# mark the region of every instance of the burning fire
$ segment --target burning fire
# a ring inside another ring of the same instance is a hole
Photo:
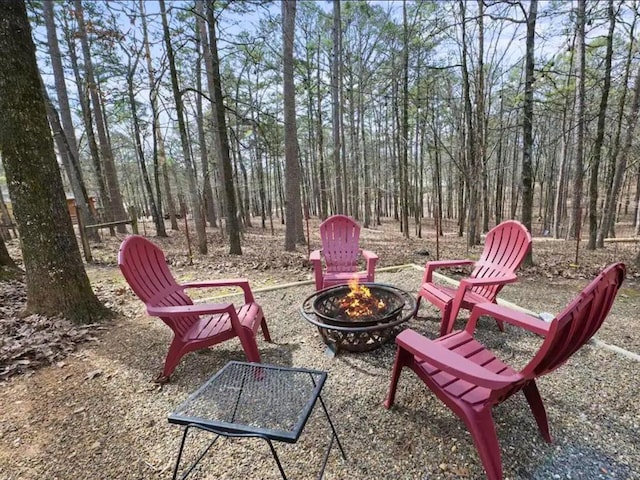
[[[349,318],[356,318],[368,316],[375,314],[385,307],[385,303],[381,300],[374,297],[371,293],[369,288],[360,285],[357,278],[353,278],[348,283],[350,289],[349,293],[340,300],[340,305]]]

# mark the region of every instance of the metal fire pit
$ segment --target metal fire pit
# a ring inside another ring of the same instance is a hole
[[[394,337],[400,329],[400,325],[411,318],[415,310],[416,303],[412,295],[394,286],[374,283],[362,283],[361,285],[370,289],[372,296],[382,300],[386,304],[381,310],[369,316],[354,318],[349,317],[339,303],[349,292],[351,288],[347,285],[336,286],[315,292],[302,302],[301,313],[306,320],[316,326],[324,342],[336,352],[342,350],[357,352],[363,352],[373,350]]]

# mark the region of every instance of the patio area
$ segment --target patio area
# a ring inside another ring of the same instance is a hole
[[[171,334],[159,320],[145,316],[143,307],[128,290],[122,297],[130,312],[98,333],[94,342],[83,345],[65,364],[42,369],[31,375],[13,379],[2,391],[0,403],[0,477],[4,479],[68,478],[117,479],[170,479],[183,429],[167,423],[167,414],[230,360],[245,360],[237,339],[204,352],[189,353],[175,370],[170,383],[160,389],[149,381],[159,372]],[[397,479],[484,478],[483,470],[467,428],[407,369],[400,379],[395,407],[386,411],[383,406],[395,351],[393,342],[366,353],[340,353],[331,359],[316,329],[300,317],[300,302],[314,290],[312,284],[254,292],[267,318],[274,344],[257,339],[263,363],[323,370],[329,373],[322,393],[349,460],[343,461],[335,447],[329,458],[324,479]],[[640,429],[640,389],[637,381],[638,361],[600,346],[587,345],[557,371],[540,379],[538,385],[548,413],[554,444],[545,444],[521,392],[493,410],[502,452],[505,479],[573,479],[640,478],[640,447],[636,438]],[[281,479],[266,444],[258,440],[221,439],[189,479],[238,478]],[[320,409],[316,408],[297,444],[276,443],[276,448],[289,478],[315,478],[331,433]],[[537,312],[558,312],[590,279],[539,284],[528,278],[505,288],[500,298]],[[631,292],[625,282],[611,313],[595,338],[640,354],[640,334],[631,327],[640,306],[636,285]],[[477,337],[513,365],[522,366],[540,345],[540,338],[510,326],[501,334],[493,320],[481,320]],[[415,292],[423,272],[407,266],[397,271],[380,272],[375,280]],[[437,310],[423,304],[419,319],[404,324],[433,338],[438,334]],[[200,432],[191,439],[184,454],[187,463],[211,437]]]

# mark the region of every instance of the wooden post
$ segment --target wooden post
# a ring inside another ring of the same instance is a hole
[[[187,218],[187,213],[185,207],[181,210],[183,211],[183,215],[185,226],[185,231],[188,249],[188,255],[189,265],[193,265],[193,257],[190,237]]]
[[[581,234],[582,212],[582,209],[580,206],[576,220],[576,227],[575,225],[576,233],[576,247],[575,264],[577,267],[578,263],[579,251],[580,238]]]
[[[439,204],[437,205],[436,206],[436,217],[435,221],[436,231],[436,260],[439,260],[439,238],[441,227],[441,221]]]
[[[270,225],[271,235],[273,236],[275,235],[273,222],[272,207],[272,202],[270,198],[268,201],[268,205],[269,215]]]
[[[133,234],[138,235],[139,233],[137,219],[138,221],[136,207],[132,206],[129,209],[130,220]]]
[[[308,257],[310,256],[310,252],[311,252],[310,248],[310,244],[309,215],[309,207],[307,203],[305,206],[305,217],[306,223],[307,237]]]
[[[85,259],[87,263],[91,263],[93,260],[88,240],[81,216],[81,215],[77,214],[76,216],[78,228],[84,253]]]

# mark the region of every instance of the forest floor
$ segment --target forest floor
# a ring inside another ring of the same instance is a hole
[[[161,388],[150,381],[160,372],[171,333],[159,320],[148,317],[126,284],[117,268],[117,252],[124,235],[109,237],[104,230],[102,243],[91,245],[96,262],[86,267],[95,292],[105,304],[117,312],[115,319],[79,328],[59,318],[18,317],[26,297],[21,282],[0,282],[0,480],[63,479],[165,479],[170,477],[182,434],[179,427],[167,423],[167,415],[228,361],[245,359],[237,340],[185,356],[167,385]],[[394,479],[483,478],[482,468],[465,426],[408,371],[402,374],[395,407],[388,411],[382,407],[394,354],[392,342],[368,353],[342,353],[330,359],[316,330],[300,318],[299,303],[314,290],[306,245],[295,252],[283,252],[284,228],[278,224],[274,235],[254,225],[243,235],[243,256],[229,256],[227,243],[217,229],[208,229],[210,254],[189,256],[184,232],[170,232],[169,239],[152,238],[164,251],[178,281],[239,277],[248,278],[265,313],[274,343],[257,340],[264,363],[326,370],[329,374],[324,397],[348,456],[344,462],[333,449],[324,477],[328,479]],[[494,409],[506,479],[593,478],[640,479],[640,446],[637,441],[640,413],[637,360],[591,344],[576,354],[563,368],[541,379],[538,385],[547,408],[554,444],[548,445],[541,438],[523,397],[518,395]],[[581,243],[576,263],[576,243],[533,237],[534,266],[520,270],[520,281],[503,289],[501,298],[533,311],[558,313],[605,265],[620,260],[628,265],[628,276],[611,313],[596,338],[602,342],[640,355],[640,337],[637,314],[640,309],[640,272],[632,265],[640,247],[638,243],[609,243],[605,249],[589,253]],[[405,265],[397,270],[379,272],[376,279],[416,293],[426,260],[458,258],[478,258],[482,247],[467,248],[451,224],[436,248],[434,231],[423,228],[423,238],[403,238],[396,223],[389,221],[361,232],[361,245],[380,255],[378,268]],[[207,456],[192,478],[280,478],[266,446],[255,440],[224,440]],[[290,478],[312,478],[318,470],[329,435],[321,415],[315,410],[297,445],[275,445]],[[482,320],[477,335],[512,364],[524,364],[535,352],[540,339],[511,327],[501,334],[493,322]],[[437,310],[423,305],[419,318],[406,324],[432,338],[437,335]],[[195,434],[184,455],[192,460],[207,436]],[[318,220],[310,221],[311,249],[319,248]],[[20,260],[17,240],[7,244],[13,258]],[[307,281],[274,291],[262,288]],[[139,230],[152,236],[150,223],[142,223]]]

